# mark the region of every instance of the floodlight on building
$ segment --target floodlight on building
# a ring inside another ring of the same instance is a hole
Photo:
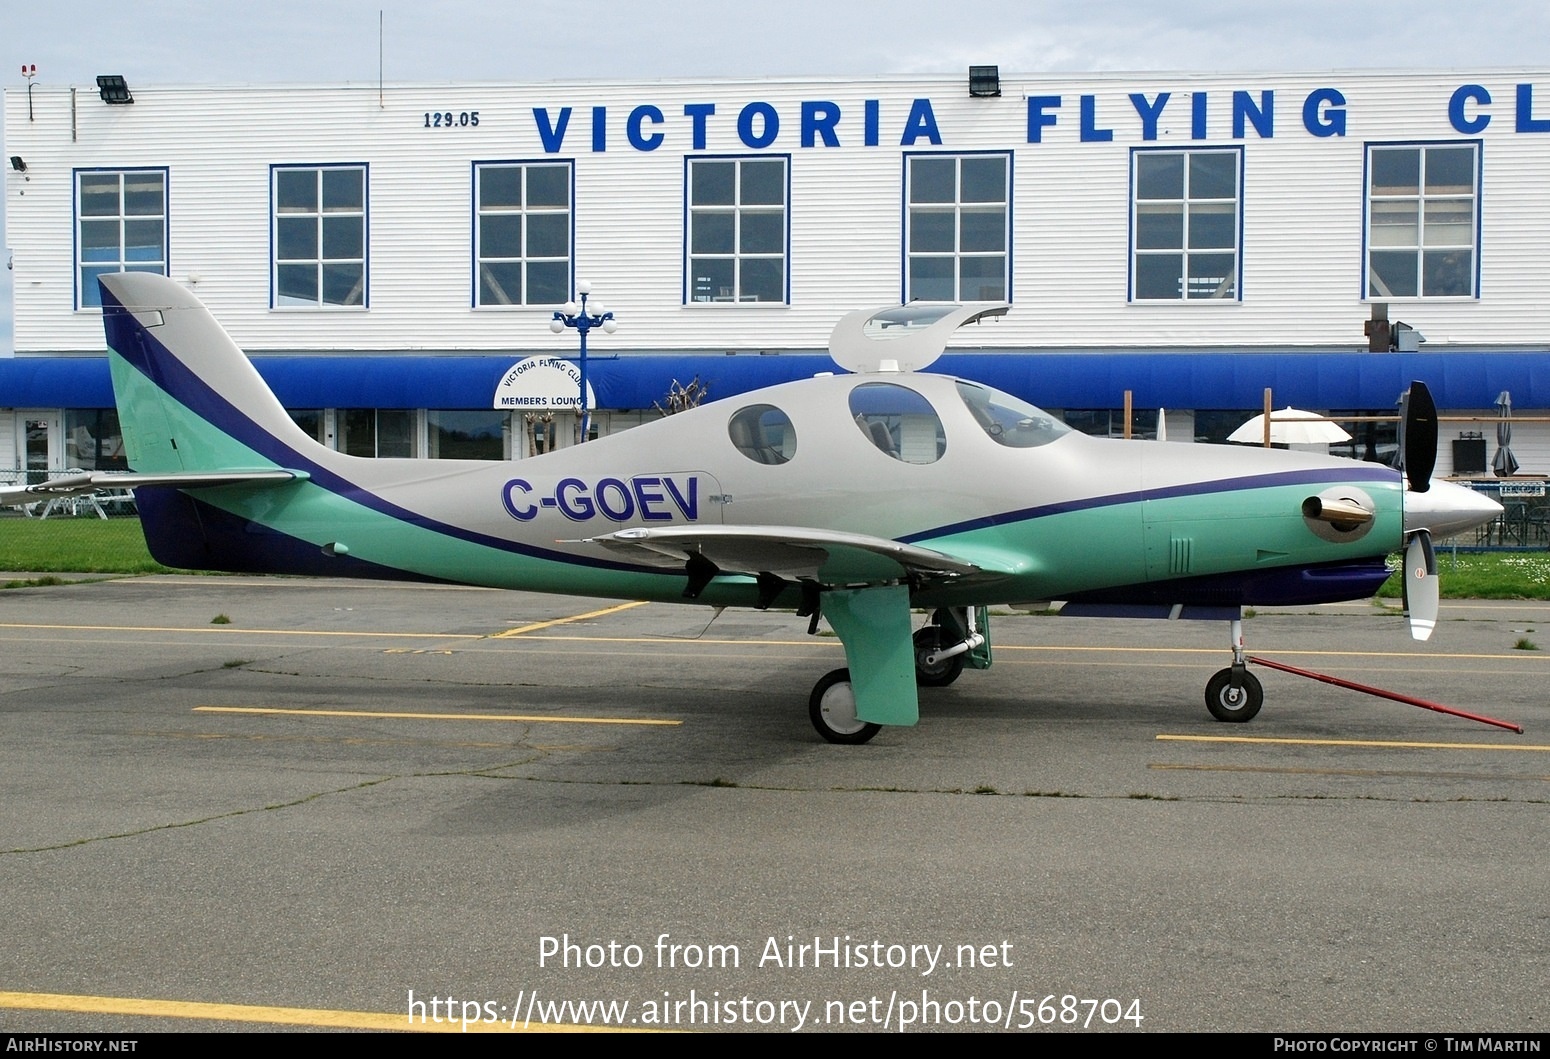
[[[998,66],[986,65],[982,66],[969,66],[969,94],[971,98],[982,98],[999,97],[1001,93]]]
[[[13,170],[19,173],[26,174],[28,167],[22,156],[14,155],[10,157],[10,164]]]
[[[98,75],[96,79],[100,97],[105,104],[112,105],[121,105],[132,104],[134,100],[124,77],[120,75]]]

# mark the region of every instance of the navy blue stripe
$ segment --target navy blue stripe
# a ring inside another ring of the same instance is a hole
[[[1397,471],[1353,461],[1351,469],[1341,468],[1315,469],[1185,483],[1160,489],[1143,489],[1055,503],[987,516],[908,535],[899,539],[905,543],[912,543],[1050,516],[1156,500],[1286,486],[1305,485],[1309,486],[1356,481],[1399,483]]]

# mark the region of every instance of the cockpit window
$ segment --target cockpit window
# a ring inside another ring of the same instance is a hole
[[[795,454],[797,441],[793,425],[787,414],[773,405],[757,404],[743,409],[734,414],[728,424],[729,435],[734,445],[743,455],[757,463],[772,465],[787,463]]]
[[[989,437],[1001,445],[1016,448],[1039,447],[1069,433],[1069,428],[1042,410],[1003,392],[977,384],[957,381],[957,389],[973,417]]]
[[[896,384],[876,382],[857,385],[850,392],[850,410],[859,429],[879,450],[895,459],[912,464],[928,464],[936,462],[945,453],[946,441],[941,422],[931,404],[916,391]]]

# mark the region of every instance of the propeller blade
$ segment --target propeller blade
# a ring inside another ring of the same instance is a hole
[[[1405,553],[1404,585],[1406,613],[1413,639],[1420,641],[1428,640],[1435,626],[1440,608],[1440,591],[1435,556],[1429,532],[1422,530],[1413,534]]]
[[[1437,456],[1439,431],[1435,404],[1426,385],[1419,381],[1413,381],[1408,392],[1401,428],[1402,462],[1407,480],[1412,491],[1420,493],[1428,491]]]

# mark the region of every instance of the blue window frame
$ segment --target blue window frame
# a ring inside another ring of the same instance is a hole
[[[789,303],[789,157],[783,154],[739,157],[690,157],[685,159],[685,303],[780,304]]]
[[[134,270],[168,275],[168,169],[82,169],[74,171],[76,308],[101,308],[101,296],[97,278],[103,274]]]
[[[959,154],[905,154],[905,192],[903,301],[1010,301],[1012,234],[1012,157],[1010,153]]]
[[[571,287],[573,231],[573,164],[569,161],[539,161],[480,162],[474,163],[474,274],[473,305],[483,308],[513,306],[558,306],[568,301]]]
[[[369,306],[367,241],[368,219],[368,168],[363,164],[273,166],[271,170],[271,306],[281,308],[364,308]]]
[[[1481,142],[1453,141],[1440,143],[1369,144],[1367,149],[1364,242],[1364,297],[1375,300],[1403,298],[1469,298],[1478,297],[1481,169]]]
[[[1239,148],[1174,150],[1136,148],[1131,152],[1131,301],[1241,300],[1242,236],[1242,181],[1243,151]]]

